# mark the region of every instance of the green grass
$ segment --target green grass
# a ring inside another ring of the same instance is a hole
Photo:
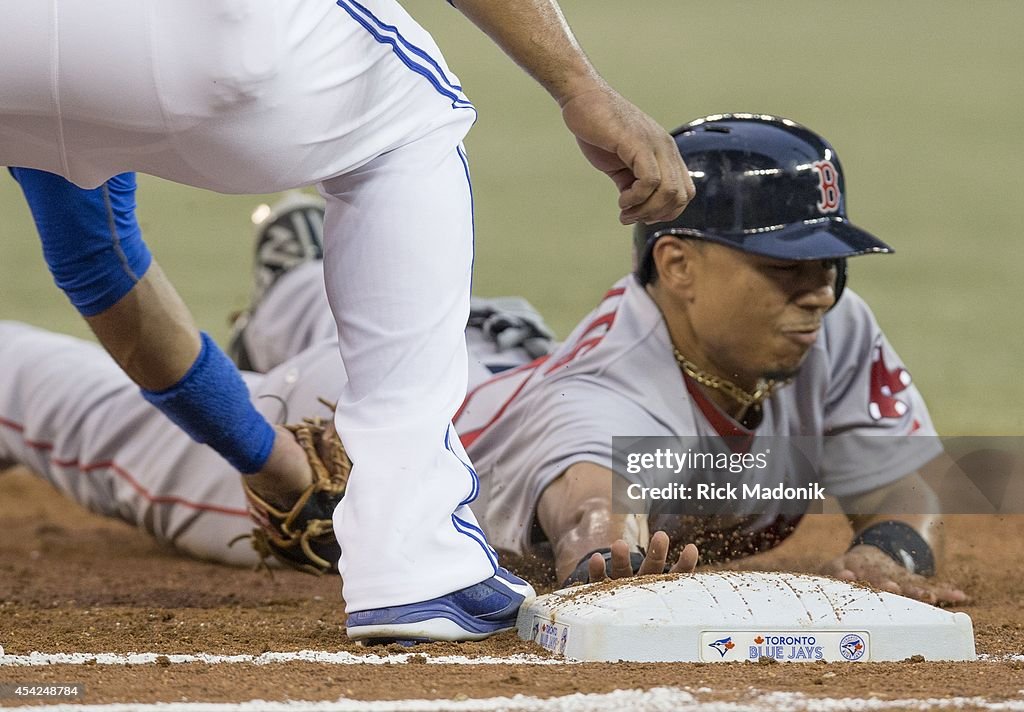
[[[854,260],[851,285],[870,301],[889,337],[909,365],[943,433],[1016,433],[1024,430],[1024,380],[1016,376],[1024,355],[1021,317],[1023,252],[1017,206],[1024,194],[1020,124],[1024,101],[1019,74],[1024,58],[1018,30],[1024,25],[1024,4],[1015,1],[967,3],[945,0],[828,2],[805,0],[686,2],[682,0],[562,0],[564,10],[595,63],[614,85],[668,127],[707,113],[742,111],[777,113],[805,123],[834,142],[846,170],[851,218],[897,247],[895,255]],[[477,290],[484,294],[523,294],[536,303],[563,335],[611,283],[629,268],[628,230],[617,225],[613,186],[586,165],[561,125],[556,106],[486,38],[441,0],[407,0],[406,7],[431,29],[482,115],[468,140],[477,208]],[[212,194],[144,178],[139,209],[149,243],[202,324],[222,341],[227,332],[225,315],[246,303],[250,249],[248,215],[258,199]],[[82,335],[86,329],[49,280],[27,213],[12,180],[0,179],[0,318],[23,320]]]

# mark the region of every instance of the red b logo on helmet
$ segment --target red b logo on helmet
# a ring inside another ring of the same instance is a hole
[[[820,197],[817,207],[823,213],[832,213],[838,211],[841,196],[838,183],[838,172],[832,162],[827,160],[813,162],[814,169],[818,172]]]

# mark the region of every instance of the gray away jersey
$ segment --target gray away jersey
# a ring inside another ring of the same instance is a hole
[[[612,436],[708,436],[745,434],[755,437],[813,436],[818,442],[815,454],[827,494],[843,497],[864,493],[898,480],[941,452],[936,439],[923,447],[899,448],[895,437],[876,440],[878,447],[866,466],[862,447],[845,445],[864,435],[936,435],[926,406],[897,355],[892,350],[865,302],[849,289],[826,316],[820,336],[810,350],[796,379],[766,400],[761,424],[752,432],[743,429],[702,395],[700,387],[684,378],[674,358],[666,326],[655,303],[631,275],[619,280],[555,353],[499,375],[471,390],[454,423],[481,478],[481,494],[472,507],[496,549],[520,555],[529,551],[536,504],[544,488],[574,463],[588,462],[612,469]],[[751,528],[769,527],[781,513],[769,504]]]

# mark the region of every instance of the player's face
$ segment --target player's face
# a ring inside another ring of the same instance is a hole
[[[819,337],[823,315],[835,302],[834,288],[837,273],[834,263],[820,260],[802,261],[785,261],[752,255],[722,246],[709,244],[700,252],[693,292],[695,297],[688,308],[691,325],[703,355],[720,375],[751,385],[759,378],[785,378],[794,375],[811,347]]]

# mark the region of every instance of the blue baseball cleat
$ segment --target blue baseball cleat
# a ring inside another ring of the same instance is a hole
[[[497,573],[485,581],[427,601],[349,613],[347,621],[347,634],[350,639],[376,643],[391,643],[414,644],[419,642],[481,640],[501,631],[515,627],[518,612],[521,606],[535,597],[535,591],[529,583],[515,576],[503,568],[499,568]]]

